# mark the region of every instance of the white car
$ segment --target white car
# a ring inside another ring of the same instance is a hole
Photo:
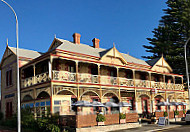
[[[187,110],[185,120],[188,125],[190,122],[190,110]]]

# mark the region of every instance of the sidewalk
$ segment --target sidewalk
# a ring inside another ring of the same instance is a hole
[[[154,132],[162,130],[164,130],[174,128],[182,126],[180,125],[172,125],[174,124],[170,125],[163,126],[159,126],[156,124],[148,124],[146,125],[142,125],[142,127],[128,129],[115,131],[113,132],[132,132],[130,131],[137,132]]]

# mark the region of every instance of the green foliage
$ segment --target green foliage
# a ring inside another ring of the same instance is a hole
[[[106,121],[106,119],[104,115],[100,114],[98,114],[96,120],[98,122],[102,122]]]
[[[190,0],[167,0],[166,4],[167,4],[168,8],[163,10],[165,14],[161,19],[160,22],[159,26],[152,31],[153,35],[154,35],[153,38],[147,38],[147,41],[148,39],[150,45],[143,45],[147,52],[149,52],[153,54],[150,56],[143,56],[143,58],[152,59],[156,58],[160,58],[163,54],[166,60],[173,69],[173,73],[184,74],[185,76],[185,72],[184,51],[184,45],[187,40],[190,36]],[[187,45],[189,45],[190,43],[189,41]]]
[[[14,115],[12,117],[5,120],[1,122],[2,127],[3,126],[6,126],[10,128],[16,128],[17,126],[17,117],[18,116]]]
[[[3,114],[4,113],[0,112],[0,122],[3,118]]]
[[[36,119],[34,119],[34,117],[32,113],[30,108],[28,107],[29,108],[22,109],[22,114],[21,118],[22,116],[22,121],[21,121],[23,129],[24,128],[29,128],[35,131],[50,132],[60,132],[60,127],[59,129],[58,122],[59,116],[57,115],[49,117],[48,115],[48,117],[44,117]]]
[[[179,111],[175,110],[177,111],[174,111],[174,113],[175,115],[179,115]]]
[[[167,117],[168,115],[168,113],[166,112],[164,112],[164,117]]]
[[[60,132],[60,128],[56,125],[52,124],[48,124],[46,128],[46,131],[49,132]]]
[[[183,114],[186,114],[186,112],[187,111],[183,110]]]
[[[126,119],[126,114],[120,113],[119,117],[121,118],[119,119]]]

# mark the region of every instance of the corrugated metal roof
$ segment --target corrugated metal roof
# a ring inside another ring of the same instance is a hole
[[[160,58],[157,58],[153,59],[146,61],[149,65],[153,66]]]
[[[98,57],[101,57],[111,49],[111,48],[109,49],[95,48],[91,46],[84,44],[76,44],[72,42],[62,39],[56,38],[57,39],[62,42],[64,43],[57,47],[57,49],[58,49],[74,52],[85,54]],[[138,59],[127,54],[121,53],[124,58],[125,58],[127,62],[140,64],[149,66],[144,60]]]
[[[36,51],[25,49],[21,49],[20,47],[18,51],[19,53],[19,57],[24,57],[33,59],[38,57],[42,55],[42,53]],[[7,47],[11,49],[9,50],[12,50],[16,55],[16,48],[14,47],[9,47],[11,46]]]

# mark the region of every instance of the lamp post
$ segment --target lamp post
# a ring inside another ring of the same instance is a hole
[[[13,12],[15,16],[16,22],[16,33],[17,47],[16,45],[17,49],[16,47],[17,62],[17,94],[18,98],[17,96],[18,100],[18,104],[17,108],[18,106],[17,110],[18,116],[17,114],[18,118],[17,116],[18,122],[18,132],[21,132],[21,119],[20,104],[20,89],[19,74],[19,58],[18,45],[19,41],[18,43],[18,21],[17,16],[14,10],[6,1],[2,0],[1,1],[7,5]]]
[[[187,45],[190,40],[190,36],[185,43],[184,47],[185,59],[186,71],[187,83],[188,89],[189,101],[190,99],[190,94],[189,81],[189,76],[188,67],[187,56],[186,49]],[[189,110],[190,108],[190,100],[189,102]]]

